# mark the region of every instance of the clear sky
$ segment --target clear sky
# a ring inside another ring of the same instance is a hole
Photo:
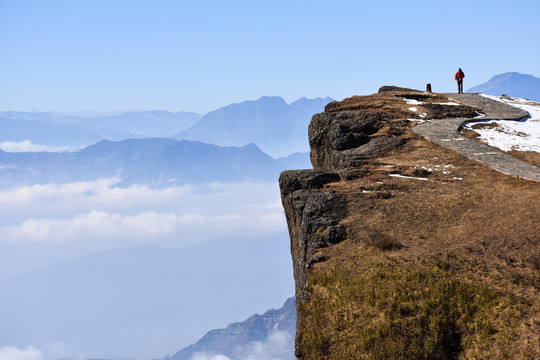
[[[459,66],[466,72],[465,89],[484,82],[494,75],[512,70],[540,77],[540,1],[536,0],[379,1],[209,0],[0,0],[0,110],[95,110],[99,111],[160,109],[203,113],[233,103],[269,95],[283,96],[289,102],[302,97],[332,97],[336,99],[376,92],[381,85],[394,85],[425,89],[425,83],[431,83],[434,91],[455,91],[453,76]]]

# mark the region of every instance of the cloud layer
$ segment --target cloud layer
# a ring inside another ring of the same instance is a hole
[[[42,151],[51,152],[56,152],[71,151],[76,149],[69,147],[59,147],[43,145],[35,144],[28,140],[20,142],[16,142],[8,141],[0,142],[0,150],[8,152],[44,152]]]
[[[14,347],[4,347],[0,348],[0,360],[44,360],[42,352],[30,346],[25,349],[21,349]]]
[[[271,334],[263,341],[255,341],[250,343],[243,347],[238,348],[235,353],[234,360],[286,360],[294,357],[294,335],[281,331],[276,331]],[[189,360],[232,360],[231,358],[222,354],[196,353]]]
[[[39,242],[61,243],[62,242],[107,239],[147,239],[152,242],[157,238],[174,235],[179,232],[190,233],[196,230],[203,235],[215,236],[224,231],[233,231],[247,227],[266,232],[282,231],[285,224],[276,184],[258,184],[254,183],[232,184],[222,184],[216,183],[199,186],[189,185],[164,189],[153,189],[143,186],[134,186],[127,188],[114,187],[115,179],[106,179],[92,182],[84,182],[61,185],[54,184],[27,186],[8,191],[0,192],[0,200],[2,220],[0,224],[0,240],[18,243]]]
[[[24,349],[12,346],[8,346],[0,347],[0,360],[56,360],[64,358],[69,358],[75,360],[85,360],[86,356],[70,352],[65,348],[64,344],[56,342],[57,343],[51,343],[39,349],[29,345]]]
[[[164,246],[168,248],[179,248],[208,240],[229,233],[270,234],[286,230],[286,224],[280,200],[278,184],[248,183],[188,185],[159,189],[136,185],[125,188],[115,187],[117,179],[102,179],[97,181],[26,186],[0,192],[0,280],[25,270],[30,270],[71,257],[112,248],[150,244]],[[25,263],[35,262],[39,257],[39,264],[34,265]],[[12,259],[13,255],[18,257],[16,265]]]

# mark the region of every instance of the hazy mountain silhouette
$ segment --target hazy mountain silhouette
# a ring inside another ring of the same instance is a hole
[[[531,75],[522,74],[515,72],[509,72],[494,76],[487,82],[471,88],[467,90],[467,92],[474,93],[481,93],[498,96],[505,94],[509,96],[529,99],[536,101],[540,101],[540,79]]]
[[[171,354],[202,337],[209,329],[218,328],[281,304],[294,290],[288,238],[285,232],[265,238],[257,237],[248,238],[233,234],[210,242],[179,250],[168,250],[151,246],[112,250],[71,260],[0,282],[0,323],[10,326],[0,326],[0,346],[13,346],[24,348],[29,344],[42,349],[53,343],[62,343],[71,350],[83,352],[93,358],[156,358]]]
[[[307,135],[307,129],[312,115],[323,111],[325,105],[334,99],[328,98],[322,98],[310,99],[302,98],[288,105],[281,97],[262,97],[257,100],[232,104],[206,114],[195,124],[190,128],[179,133],[173,137],[179,139],[197,140],[207,143],[211,143],[223,146],[242,146],[250,143],[254,143],[267,153],[273,156],[283,156],[295,152],[305,152],[309,150]]]
[[[132,112],[116,115],[90,118],[86,122],[99,127],[123,133],[128,133],[133,136],[144,137],[167,137],[172,135],[195,124],[203,115],[190,112],[178,112],[174,113],[167,111],[158,110],[148,111]]]
[[[257,314],[251,316],[245,321],[231,324],[223,329],[211,330],[196,343],[181,350],[172,356],[165,358],[165,360],[191,360],[198,352],[212,356],[219,354],[233,359],[256,359],[259,352],[264,351],[267,358],[278,356],[280,360],[295,359],[294,350],[294,339],[296,331],[296,306],[295,297],[288,299],[280,309],[271,309],[261,315]],[[270,337],[274,335],[280,337],[272,341]],[[271,343],[265,348],[260,349],[266,343]]]
[[[147,139],[131,139],[115,142],[105,140],[76,152],[51,153],[47,152],[29,153],[12,153],[0,151],[0,185],[5,187],[49,183],[63,183],[92,180],[103,178],[120,177],[122,187],[137,183],[157,187],[188,183],[216,181],[224,182],[243,181],[277,181],[280,172],[286,169],[309,166],[308,154],[294,154],[289,157],[275,160],[263,152],[255,145],[251,144],[241,147],[224,147],[193,141],[180,141],[162,138],[151,138]]]
[[[105,139],[112,140],[120,140],[129,138],[160,137],[167,137],[176,133],[181,130],[189,127],[199,120],[201,115],[188,112],[149,111],[133,112],[109,116],[83,117],[53,113],[39,112],[34,113],[28,112],[6,111],[0,113],[0,142],[6,141],[17,142],[28,140],[35,144],[55,146],[70,146],[77,147],[89,145]]]
[[[13,142],[21,142],[27,140],[35,144],[54,146],[67,146],[76,147],[95,143],[106,138],[122,138],[123,135],[110,130],[97,128],[83,123],[79,123],[77,118],[70,116],[66,117],[58,114],[44,113],[29,113],[9,111],[0,113],[0,142],[8,141]]]
[[[323,111],[325,105],[333,100],[327,97],[311,99],[301,98],[288,105],[281,97],[262,97],[257,100],[232,104],[208,113],[203,116],[189,112],[147,111],[122,113],[114,115],[85,117],[68,114],[64,115],[57,113],[4,111],[0,113],[0,142],[20,142],[28,140],[34,144],[61,147],[84,147],[102,140],[117,141],[132,138],[165,137],[181,140],[191,140],[223,146],[244,146],[253,142],[264,151],[274,157],[285,156],[297,152],[308,152],[309,148],[306,134],[312,115]]]

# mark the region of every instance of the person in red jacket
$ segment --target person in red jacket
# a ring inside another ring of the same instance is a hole
[[[465,76],[465,75],[461,68],[460,67],[457,73],[456,71],[455,78],[456,82],[457,80],[458,88],[458,93],[463,93],[463,80]]]

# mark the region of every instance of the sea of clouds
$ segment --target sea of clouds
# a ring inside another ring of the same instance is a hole
[[[265,234],[275,233],[287,229],[279,194],[277,183],[211,183],[200,185],[188,185],[158,189],[137,185],[124,188],[114,186],[119,179],[102,179],[96,181],[26,186],[0,192],[0,281],[10,276],[73,257],[119,247],[146,245],[158,245],[168,248],[180,248],[203,242],[224,234],[238,232]],[[18,259],[17,265],[11,260],[14,254]]]

